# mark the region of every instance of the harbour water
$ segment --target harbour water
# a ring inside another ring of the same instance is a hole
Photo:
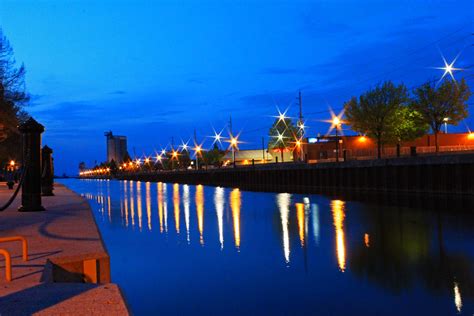
[[[457,209],[437,210],[410,208],[339,200],[320,195],[247,192],[238,189],[174,184],[126,181],[64,179],[60,181],[89,201],[101,233],[111,257],[112,280],[120,285],[134,314],[205,314],[238,315],[244,314],[367,315],[472,315],[474,310],[474,213],[470,210]]]

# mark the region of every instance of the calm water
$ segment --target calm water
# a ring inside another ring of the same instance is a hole
[[[89,200],[111,257],[113,281],[120,285],[134,313],[140,315],[155,313],[168,314],[260,314],[375,315],[474,315],[474,216],[465,211],[452,215],[456,210],[444,212],[364,204],[330,199],[324,196],[246,192],[233,189],[158,183],[88,180],[61,180],[68,186]]]

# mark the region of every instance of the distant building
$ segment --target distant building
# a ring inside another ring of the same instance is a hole
[[[128,155],[127,146],[127,140],[126,136],[121,136],[113,135],[111,131],[105,133],[106,138],[107,154],[107,162],[111,162],[113,160],[118,164],[123,162],[125,156]]]
[[[252,150],[239,150],[235,152],[235,159],[236,165],[245,165],[252,164],[252,159],[255,164],[268,163],[275,162],[277,158],[280,163],[281,161],[281,153],[276,151],[266,149],[264,150],[260,149]],[[287,150],[283,152],[283,161],[286,162],[293,161],[293,155],[291,151]],[[233,158],[231,150],[224,155],[224,164],[228,165],[231,164]]]
[[[338,150],[339,154],[339,158],[343,158],[345,153],[347,159],[374,159],[377,155],[377,145],[375,141],[365,136],[340,136],[337,139],[339,142]],[[309,137],[303,146],[303,153],[308,162],[329,161],[336,159],[336,147],[337,145],[335,136],[326,136],[322,137]],[[467,151],[474,151],[474,133],[438,133],[440,152]],[[429,134],[421,137],[413,141],[401,142],[399,151],[401,156],[410,156],[411,147],[416,147],[416,154],[427,154],[435,152],[435,142],[434,135]],[[383,147],[382,152],[382,157],[395,157],[397,153],[396,145],[388,144]]]

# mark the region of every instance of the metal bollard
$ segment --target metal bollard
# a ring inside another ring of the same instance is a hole
[[[54,196],[53,189],[54,191],[54,171],[52,155],[53,152],[52,149],[45,145],[42,150],[42,175],[41,179],[42,189],[42,196]]]
[[[44,210],[41,199],[41,176],[42,172],[41,165],[41,135],[44,131],[44,127],[31,117],[24,124],[20,125],[18,129],[22,135],[23,143],[23,164],[24,172],[26,172],[23,184],[22,185],[22,204],[18,210],[23,212],[42,211]]]

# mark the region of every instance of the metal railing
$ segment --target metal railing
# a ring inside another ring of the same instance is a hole
[[[27,239],[21,236],[12,236],[10,237],[4,237],[0,238],[0,243],[7,242],[17,241],[21,241],[22,243],[22,255],[23,261],[28,261],[28,244]],[[4,255],[5,261],[5,266],[6,272],[5,270],[6,281],[9,282],[11,281],[12,277],[11,261],[11,257],[8,251],[4,249],[0,249],[0,254]]]

